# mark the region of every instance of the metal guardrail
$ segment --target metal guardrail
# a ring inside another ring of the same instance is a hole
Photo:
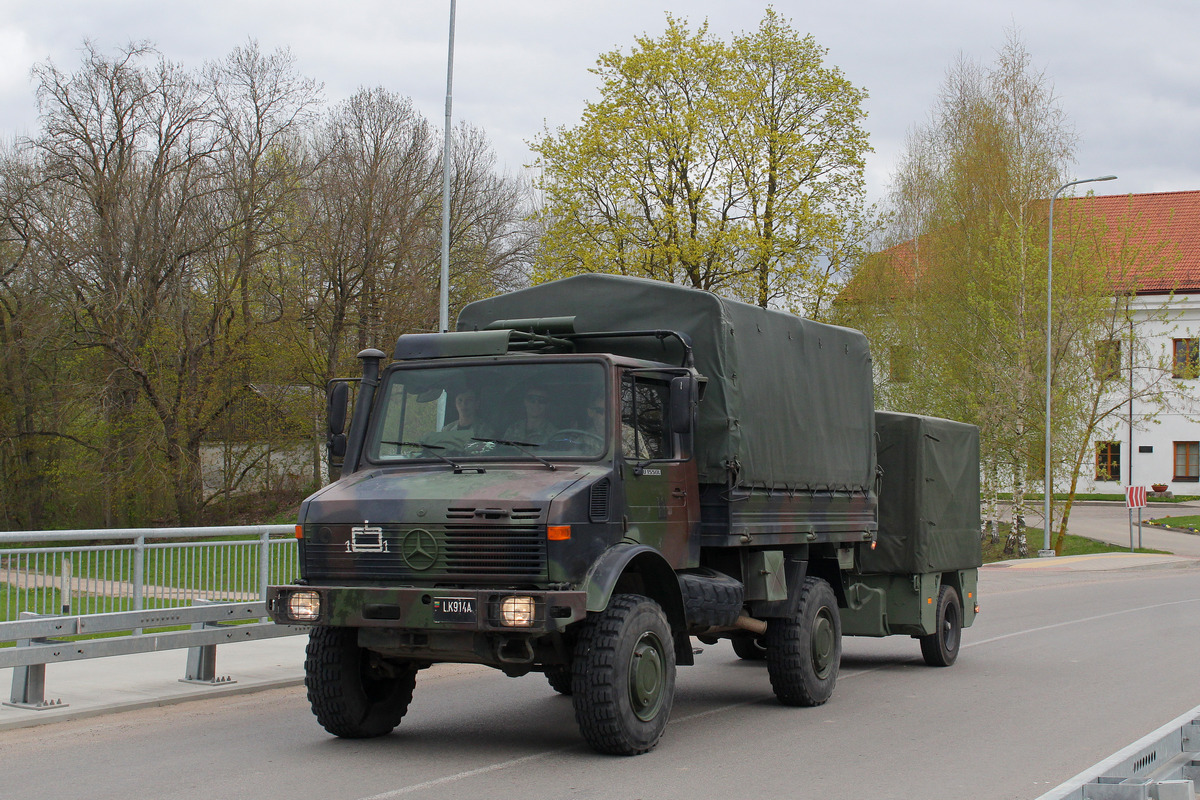
[[[45,699],[45,667],[50,663],[188,647],[184,681],[216,685],[232,682],[216,675],[216,644],[306,633],[308,628],[275,625],[266,621],[265,596],[267,584],[291,582],[299,572],[292,525],[264,525],[199,528],[0,532],[0,668],[14,668],[10,706],[38,710],[63,706]],[[190,629],[143,632],[147,630],[186,626]]]
[[[1200,707],[1197,707],[1038,798],[1038,800],[1196,800],[1195,784],[1200,781]]]
[[[146,528],[97,530],[0,532],[0,620],[16,619],[23,612],[46,614],[90,614],[185,606],[196,600],[239,602],[265,598],[266,585],[291,582],[299,573],[292,525],[261,525],[194,528]]]

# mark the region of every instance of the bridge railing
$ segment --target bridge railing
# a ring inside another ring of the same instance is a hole
[[[293,525],[259,525],[181,528],[147,528],[99,530],[0,532],[0,621],[17,619],[21,613],[52,614],[92,614],[190,605],[194,600],[238,602],[265,598],[265,587],[272,583],[289,583],[299,575]]]
[[[298,575],[297,550],[291,524],[194,528],[0,532],[0,668],[14,668],[10,705],[38,710],[57,706],[45,700],[45,664],[174,648],[189,648],[184,680],[211,684],[226,682],[215,673],[216,644],[302,633],[307,630],[267,623],[264,601],[268,584],[292,582]]]

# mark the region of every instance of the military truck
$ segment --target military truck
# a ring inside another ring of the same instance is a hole
[[[917,637],[926,663],[948,667],[958,655],[961,628],[974,621],[979,547],[978,437],[974,427],[944,420],[874,411],[870,350],[863,334],[656,281],[595,274],[558,280],[467,305],[452,333],[399,335],[389,364],[380,350],[362,351],[362,377],[331,384],[329,451],[340,478],[303,501],[297,527],[301,575],[294,585],[269,587],[268,608],[278,623],[312,625],[305,664],[308,699],[321,726],[338,737],[380,737],[399,724],[411,701],[418,671],[438,662],[477,663],[517,676],[538,672],[571,700],[583,738],[599,752],[631,755],[648,751],[659,741],[672,709],[677,665],[691,665],[702,644],[729,638],[738,657],[763,661],[772,691],[785,705],[816,706],[830,699],[838,675],[843,635]],[[356,384],[353,412],[346,426],[349,384]],[[756,680],[755,672],[736,671],[736,680]]]

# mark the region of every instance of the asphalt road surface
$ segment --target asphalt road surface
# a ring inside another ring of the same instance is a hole
[[[695,667],[681,668],[672,720],[658,749],[635,758],[599,756],[580,743],[569,699],[555,694],[539,674],[513,680],[481,667],[454,667],[422,672],[408,717],[396,732],[378,740],[342,742],[318,727],[299,687],[0,733],[0,797],[195,798],[636,798],[1033,798],[1200,703],[1200,562],[1184,561],[1144,568],[1076,573],[1054,565],[984,568],[979,586],[983,613],[965,634],[960,660],[948,670],[923,666],[916,642],[907,638],[847,639],[838,688],[828,705],[810,709],[784,708],[774,701],[763,665],[739,661],[727,644],[706,648]]]

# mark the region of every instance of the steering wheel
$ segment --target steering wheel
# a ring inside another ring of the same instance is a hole
[[[564,428],[558,430],[549,437],[546,441],[547,446],[556,441],[562,441],[582,448],[583,442],[579,440],[589,440],[595,444],[597,450],[603,449],[604,443],[604,436],[586,430],[573,428]]]

